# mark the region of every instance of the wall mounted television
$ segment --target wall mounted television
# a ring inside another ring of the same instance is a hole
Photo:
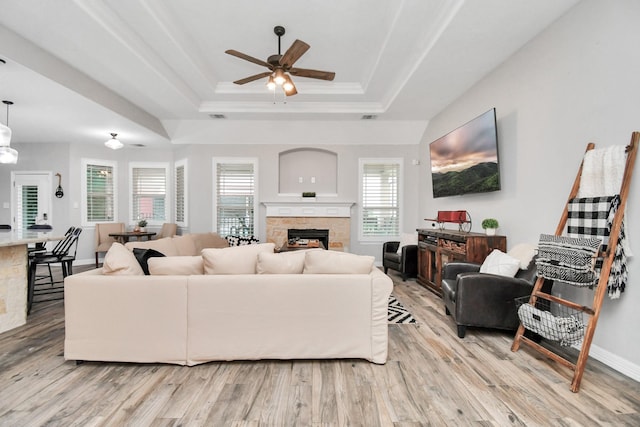
[[[500,190],[496,117],[495,107],[429,144],[430,152],[433,193],[434,198],[445,197],[465,194],[490,192]]]

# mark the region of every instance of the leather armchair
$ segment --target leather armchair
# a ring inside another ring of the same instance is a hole
[[[480,264],[461,262],[452,262],[445,264],[443,271],[442,288],[446,314],[452,316],[457,326],[457,333],[459,338],[464,338],[467,326],[512,330],[517,330],[519,323],[514,298],[531,295],[536,279],[535,257],[530,263],[527,269],[520,269],[514,278],[479,272]]]
[[[389,268],[400,272],[404,282],[409,277],[417,277],[418,245],[406,245],[402,247],[401,254],[396,253],[401,242],[397,241],[392,241],[383,243],[383,263],[384,273],[386,274]]]

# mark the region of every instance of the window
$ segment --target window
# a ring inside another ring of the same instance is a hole
[[[158,225],[169,221],[170,212],[168,194],[169,172],[169,163],[130,163],[130,185],[131,191],[130,208],[131,221],[132,225],[142,219],[147,220],[150,225]]]
[[[255,216],[258,212],[257,201],[257,187],[256,183],[257,169],[257,159],[235,158],[231,159],[214,159],[214,177],[215,181],[214,190],[214,227],[220,236],[235,235],[249,236],[257,234]]]
[[[360,159],[359,165],[360,185],[360,240],[383,241],[400,235],[400,205],[399,200],[402,159]]]
[[[175,197],[174,201],[175,215],[175,220],[178,225],[182,227],[188,226],[187,215],[187,197],[188,193],[187,180],[187,161],[185,158],[184,160],[176,161],[174,168],[174,191]]]
[[[113,222],[117,221],[117,189],[115,185],[117,181],[117,166],[115,162],[99,160],[82,159],[82,222],[83,226],[91,226],[103,222]]]

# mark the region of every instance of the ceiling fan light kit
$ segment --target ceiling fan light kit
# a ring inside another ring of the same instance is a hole
[[[12,101],[3,100],[2,102],[6,105],[7,110],[6,119],[6,125],[0,124],[0,164],[16,164],[18,159],[18,151],[10,147],[10,143],[12,135],[12,131],[9,127],[9,106],[14,104]]]
[[[270,71],[254,75],[238,80],[234,81],[235,84],[242,85],[268,76],[266,85],[269,90],[275,91],[276,86],[280,86],[286,96],[291,96],[298,93],[290,74],[299,77],[310,78],[331,81],[335,78],[335,73],[326,71],[298,68],[292,68],[294,64],[310,47],[307,43],[297,39],[282,56],[281,51],[281,38],[285,33],[285,28],[281,26],[276,26],[273,31],[278,37],[278,54],[269,56],[266,62],[235,50],[227,50],[226,53],[239,58],[268,68]]]
[[[113,150],[117,150],[123,148],[124,144],[117,139],[117,133],[111,133],[112,138],[108,140],[104,143],[106,147],[107,147]]]

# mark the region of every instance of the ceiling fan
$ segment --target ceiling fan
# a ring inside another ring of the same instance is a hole
[[[253,63],[267,67],[269,71],[250,76],[233,82],[236,84],[241,85],[266,77],[269,77],[267,85],[272,91],[277,86],[281,86],[288,97],[296,94],[297,90],[289,74],[298,77],[304,77],[332,81],[335,76],[334,72],[323,71],[310,69],[298,68],[293,67],[294,64],[311,46],[300,40],[296,39],[286,52],[282,56],[281,51],[281,38],[285,33],[285,28],[281,26],[276,26],[273,31],[278,37],[278,54],[269,56],[266,62],[256,58],[231,49],[224,52]]]

